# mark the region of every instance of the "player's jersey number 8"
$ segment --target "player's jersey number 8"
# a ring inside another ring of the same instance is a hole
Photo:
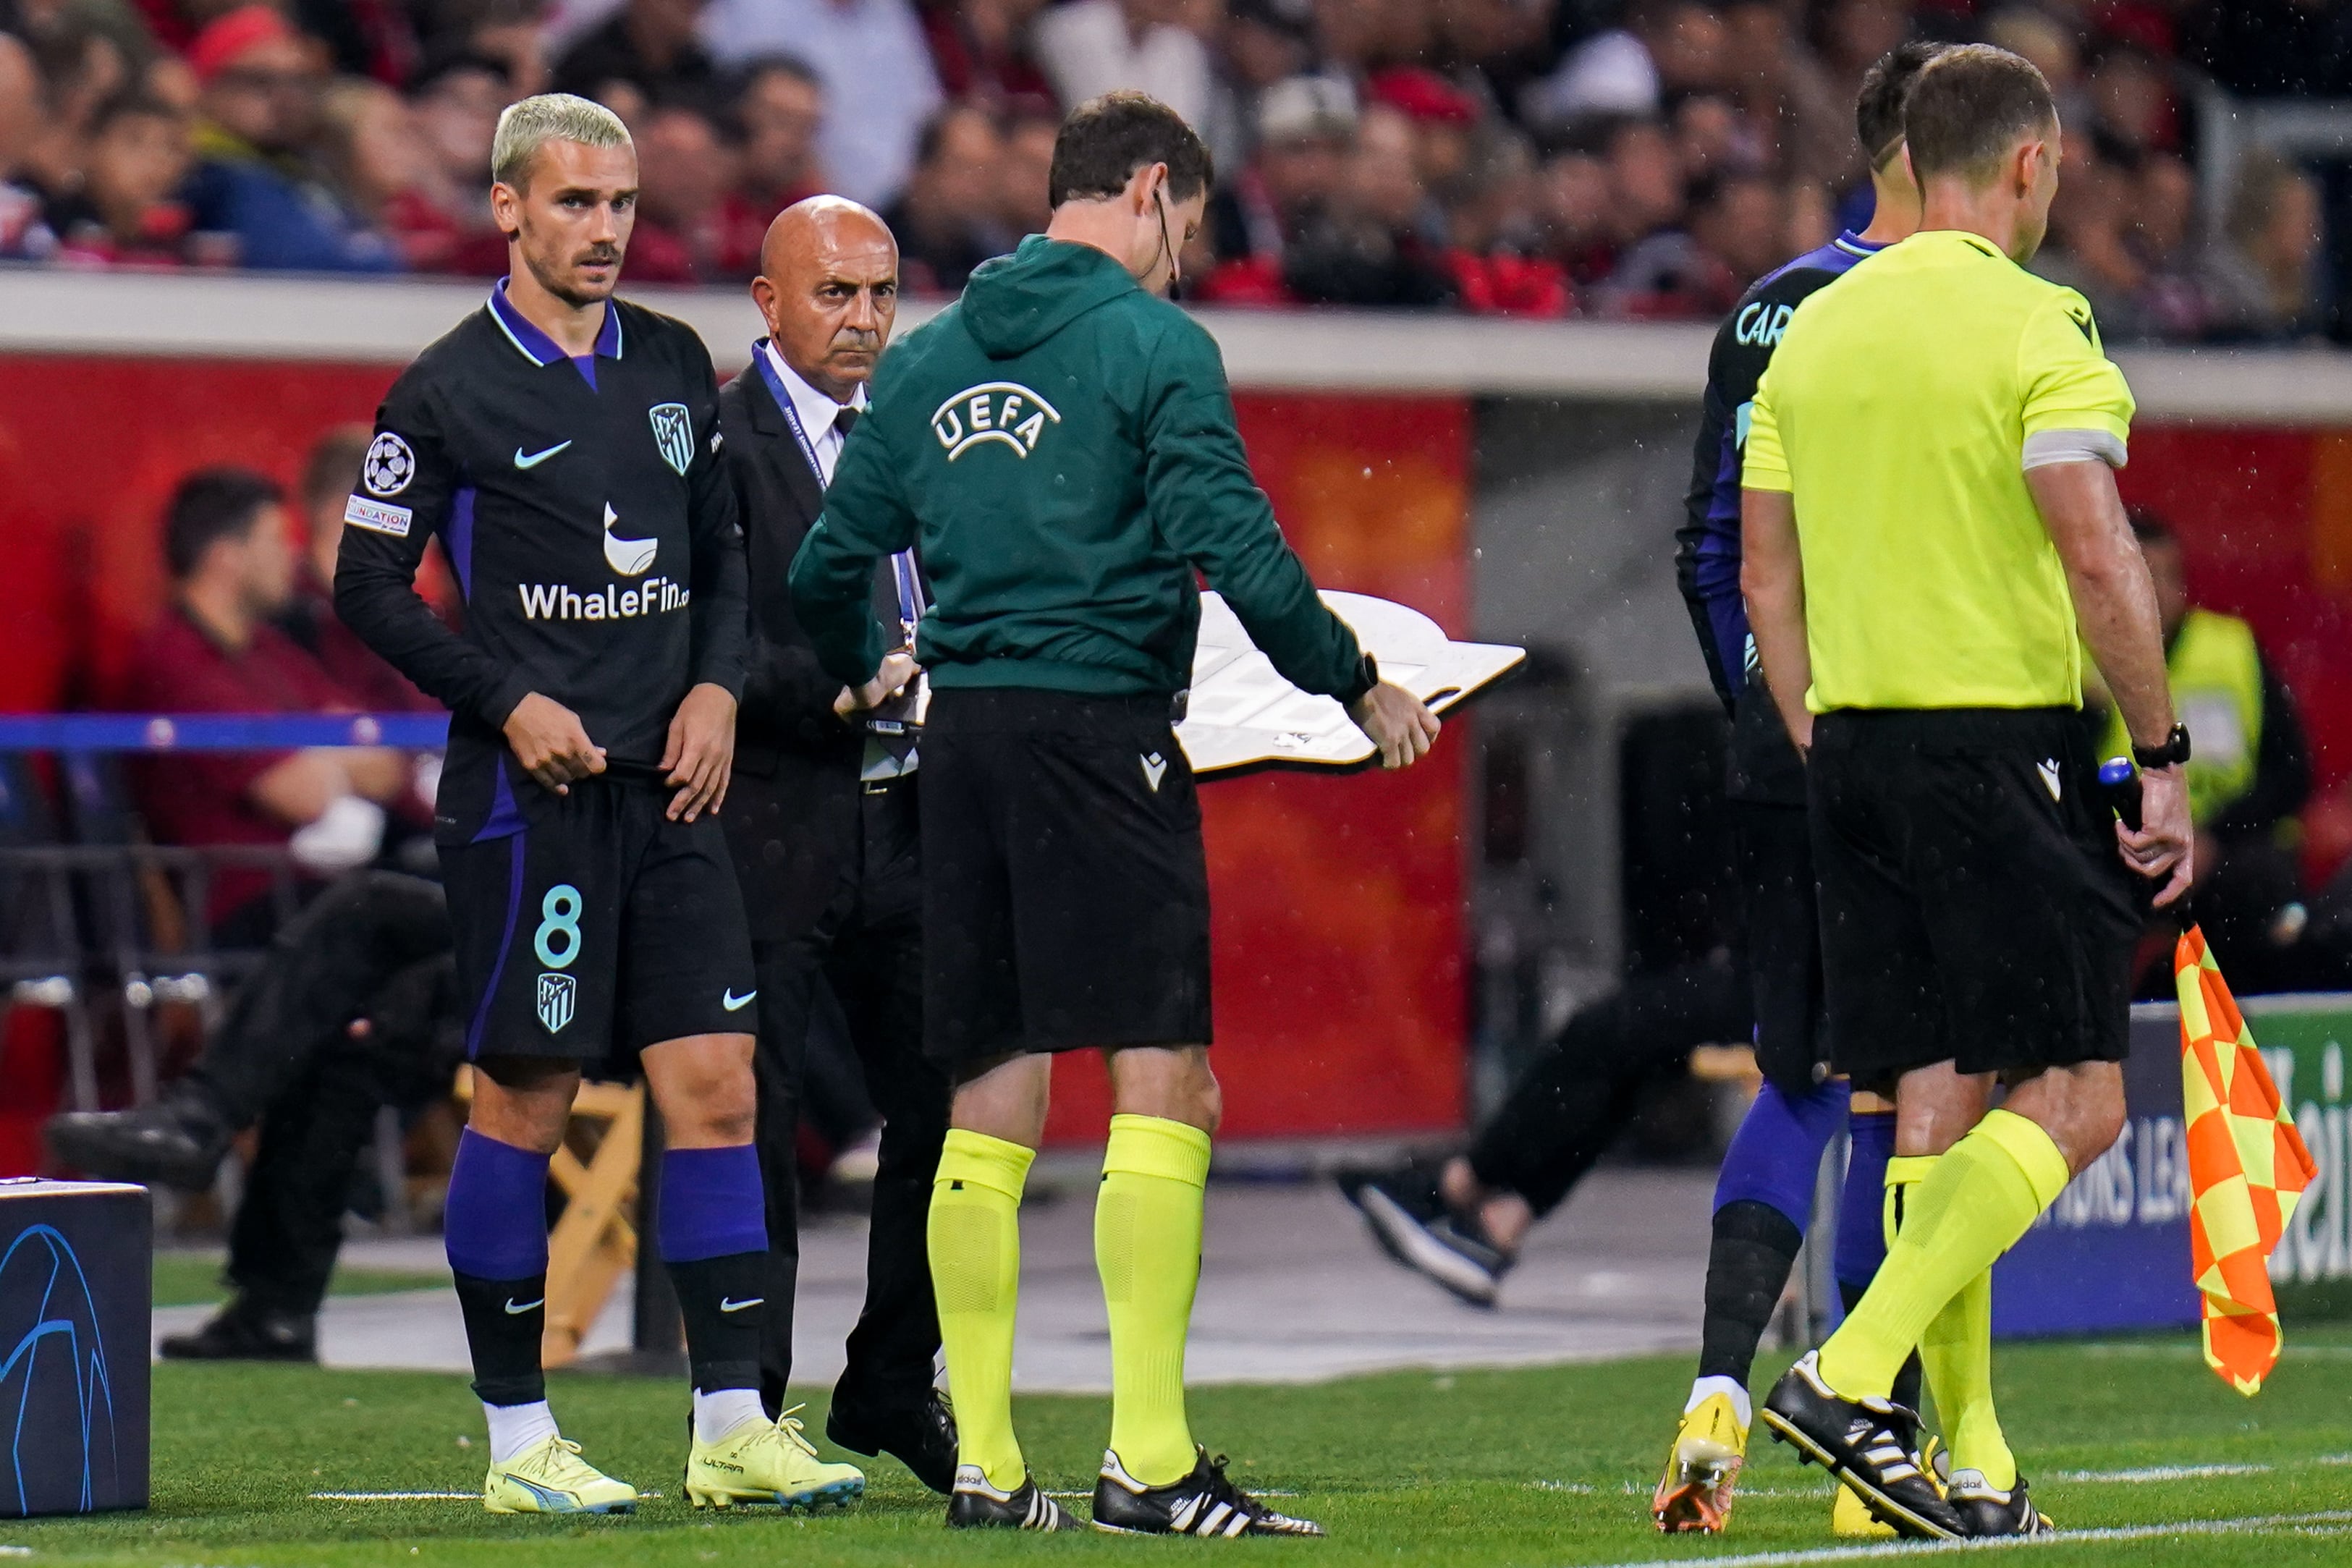
[[[582,940],[578,923],[585,903],[577,889],[570,883],[559,883],[549,890],[542,902],[542,920],[534,936],[535,951],[541,964],[551,969],[563,970],[577,957]]]

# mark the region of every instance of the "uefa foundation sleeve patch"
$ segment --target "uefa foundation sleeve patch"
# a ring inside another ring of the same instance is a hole
[[[412,508],[374,501],[353,495],[348,500],[343,520],[348,524],[394,537],[405,538],[410,532],[414,516]]]

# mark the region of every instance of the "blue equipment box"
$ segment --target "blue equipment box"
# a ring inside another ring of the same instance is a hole
[[[152,1230],[151,1196],[142,1186],[26,1179],[0,1179],[0,1409],[9,1416],[0,1434],[0,1518],[145,1508],[149,1500],[150,1371]]]

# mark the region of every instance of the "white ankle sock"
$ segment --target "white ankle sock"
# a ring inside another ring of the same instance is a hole
[[[1695,1382],[1685,1406],[1685,1415],[1694,1410],[1707,1398],[1717,1394],[1723,1394],[1730,1399],[1740,1424],[1744,1427],[1752,1426],[1752,1406],[1748,1391],[1740,1382],[1727,1376],[1713,1375],[1697,1378]]]
[[[693,1394],[693,1417],[696,1439],[704,1443],[715,1443],[747,1420],[768,1418],[757,1390],[738,1388],[706,1392],[697,1389]]]
[[[533,1403],[509,1406],[484,1405],[492,1463],[503,1464],[530,1447],[560,1432],[547,1400]]]

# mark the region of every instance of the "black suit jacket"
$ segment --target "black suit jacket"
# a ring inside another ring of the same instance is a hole
[[[787,579],[793,556],[824,507],[823,486],[755,364],[719,390],[719,405],[725,464],[736,488],[748,548],[752,637],[739,716],[733,780],[720,817],[731,842],[754,941],[786,941],[816,925],[853,851],[860,827],[858,794],[865,744],[864,729],[843,722],[832,709],[841,684],[824,673],[793,612]]]

